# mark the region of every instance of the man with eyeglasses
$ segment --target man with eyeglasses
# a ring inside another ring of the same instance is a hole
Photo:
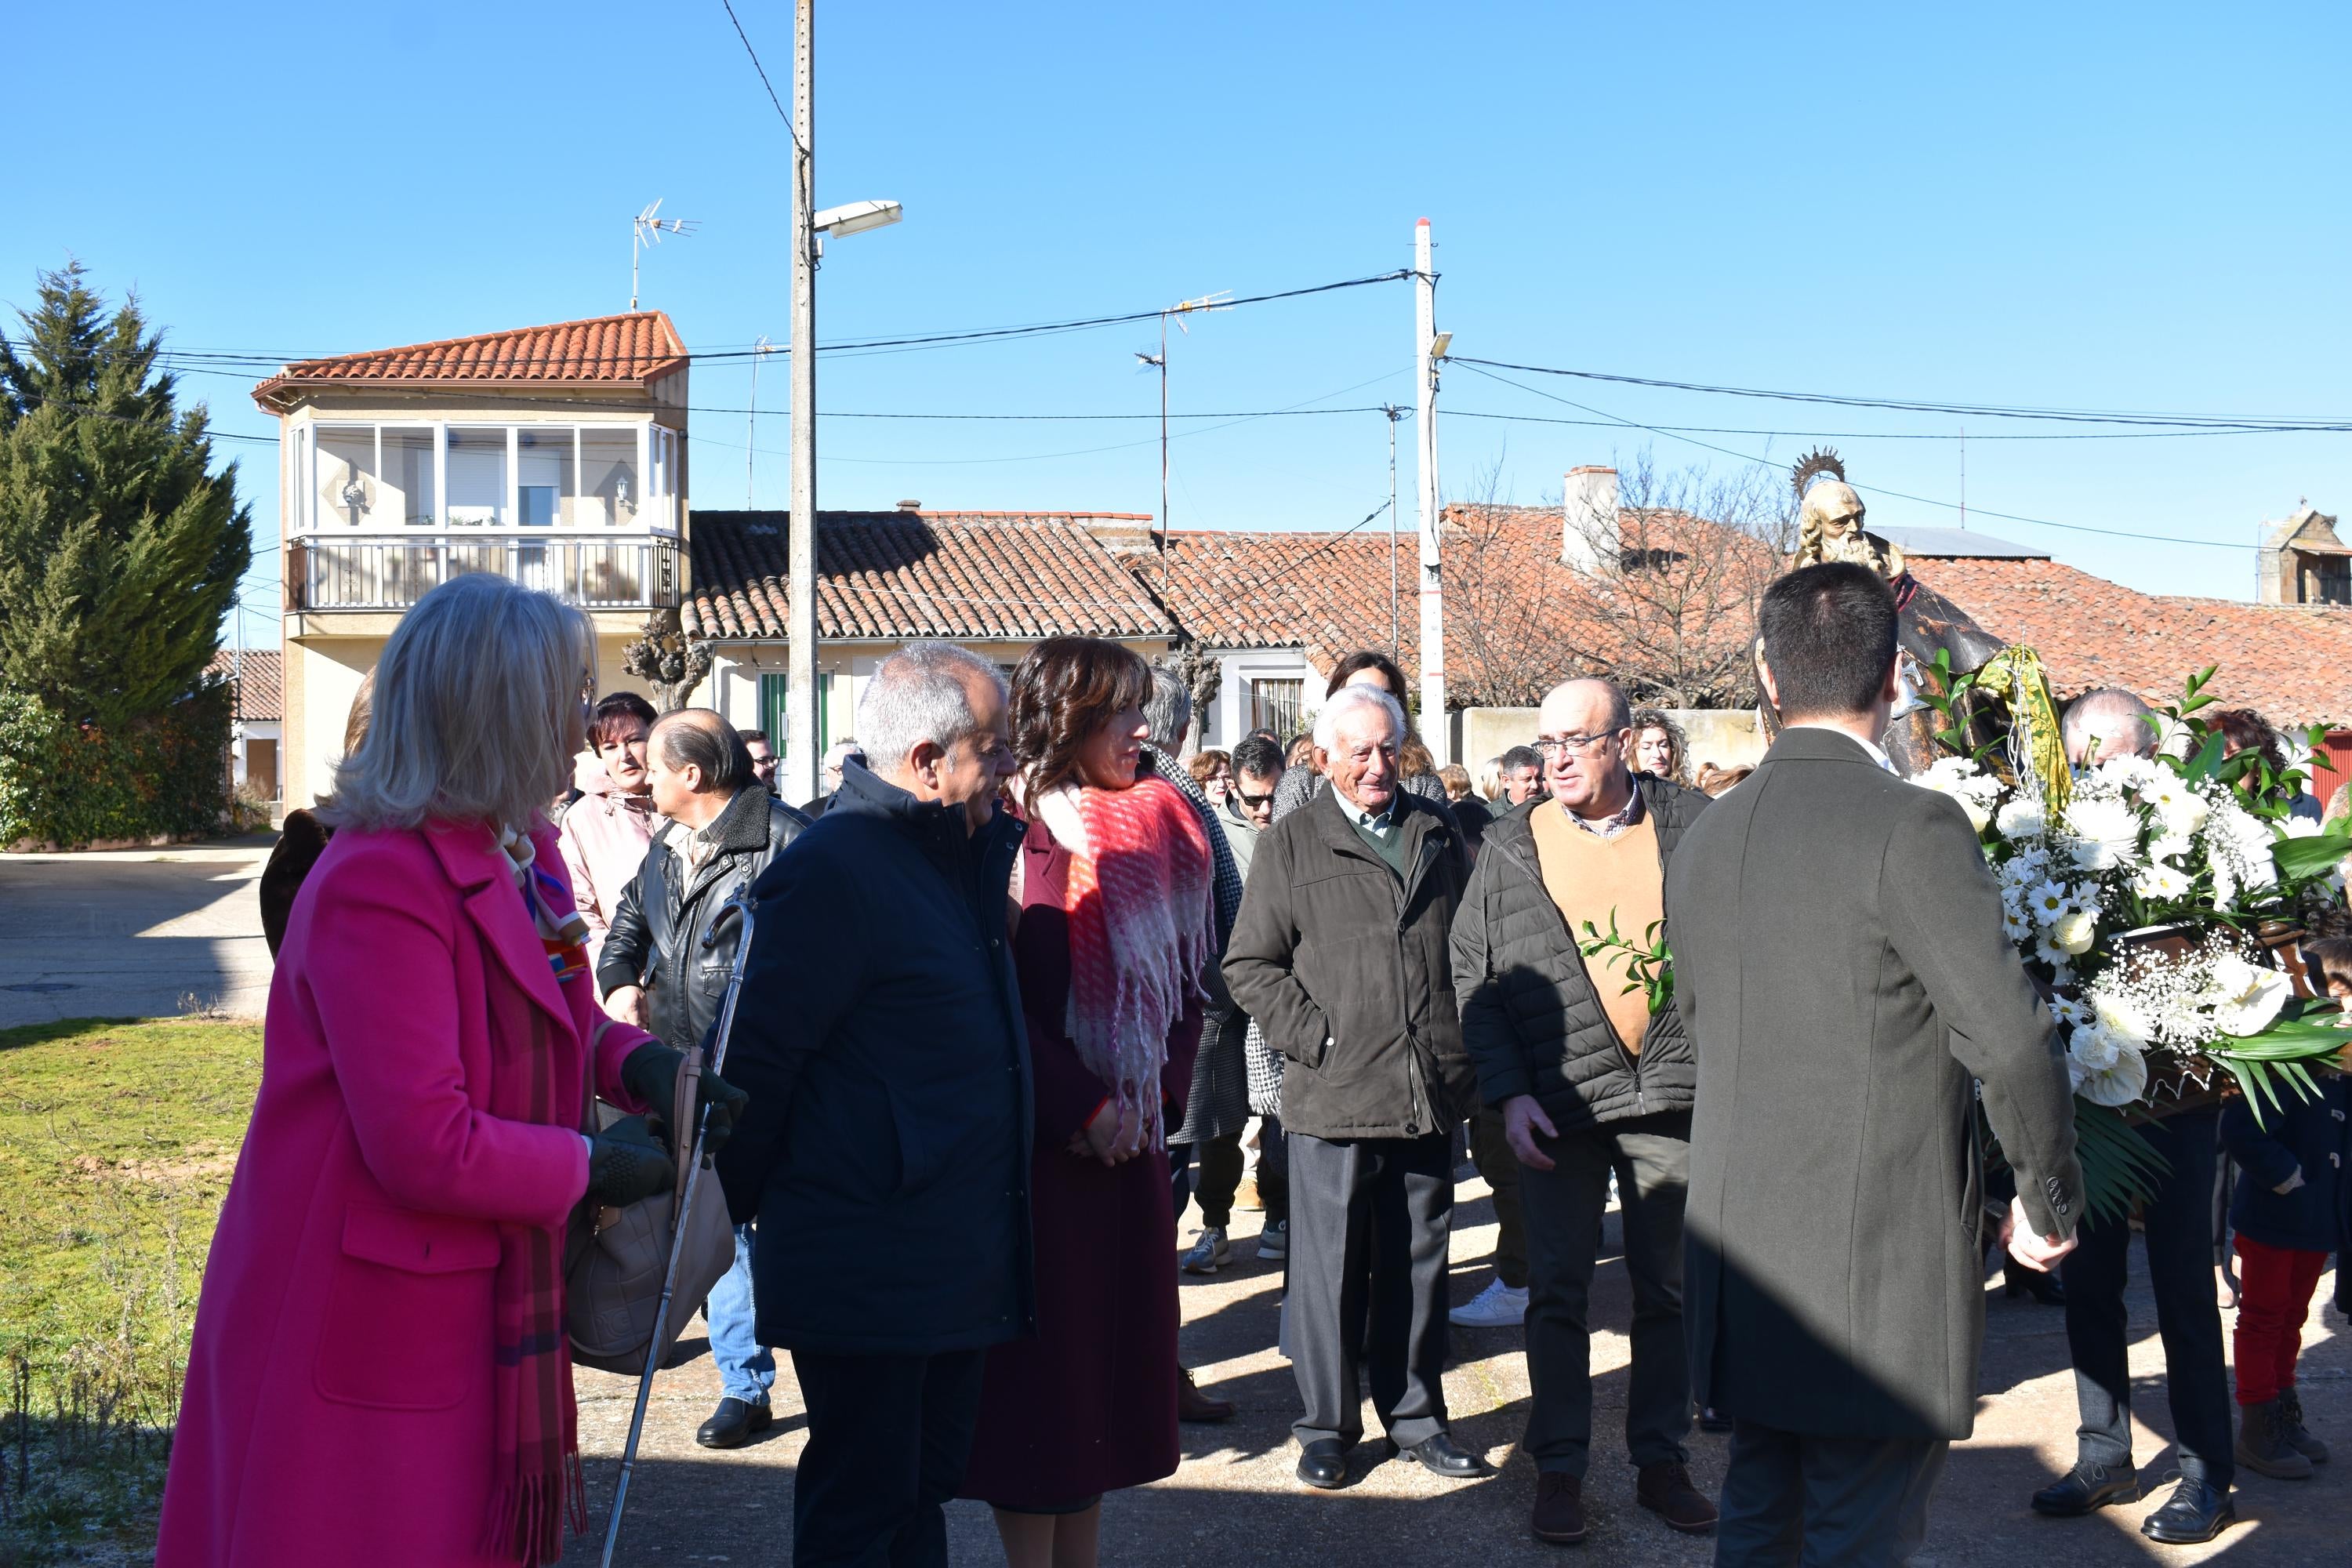
[[[1286,768],[1281,744],[1269,734],[1252,733],[1233,750],[1234,784],[1216,815],[1244,884],[1259,836],[1272,825],[1275,795]],[[1256,1244],[1256,1258],[1270,1261],[1286,1258],[1288,1247],[1288,1205],[1286,1154],[1278,1113],[1254,1102],[1253,1109],[1261,1110],[1256,1185],[1265,1217]],[[1258,1099],[1257,1079],[1262,1076],[1275,1079],[1272,1092],[1278,1096],[1278,1057],[1265,1048],[1262,1035],[1244,1015],[1233,1026],[1243,1033],[1254,1101]],[[1234,1191],[1238,1191],[1239,1163],[1233,1163]],[[1234,1193],[1223,1192],[1229,1204]]]
[[[1538,715],[1549,795],[1492,825],[1452,932],[1452,964],[1467,1048],[1477,1068],[1481,1095],[1517,1159],[1528,1252],[1527,1354],[1532,1397],[1524,1445],[1539,1471],[1531,1529],[1547,1542],[1578,1542],[1587,1534],[1582,1495],[1592,1429],[1588,1300],[1612,1172],[1621,1199],[1623,1247],[1634,1303],[1626,1431],[1639,1502],[1680,1532],[1712,1531],[1717,1510],[1690,1480],[1685,1445],[1693,1411],[1681,1309],[1683,1222],[1696,1076],[1691,1047],[1671,1003],[1654,1005],[1638,953],[1664,937],[1664,880],[1683,833],[1711,803],[1706,795],[1629,768],[1633,732],[1626,696],[1608,681],[1563,681],[1548,694]],[[1620,940],[1586,956],[1583,948],[1613,931]]]

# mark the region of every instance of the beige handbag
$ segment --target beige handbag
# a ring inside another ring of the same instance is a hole
[[[567,1229],[564,1266],[564,1318],[573,1363],[620,1374],[639,1374],[646,1367],[674,1239],[689,1187],[692,1140],[673,1129],[677,1174],[671,1189],[622,1209],[581,1203]],[[681,1330],[733,1264],[735,1240],[724,1203],[716,1193],[703,1193],[687,1218],[687,1233],[678,1247],[678,1271],[656,1364],[666,1364]],[[593,1099],[593,1062],[607,1019],[592,1039],[581,1131],[590,1135],[622,1114]],[[684,1054],[673,1104],[693,1106],[703,1061],[698,1047]]]

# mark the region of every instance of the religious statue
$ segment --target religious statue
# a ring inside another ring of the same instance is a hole
[[[1935,740],[1939,716],[1917,693],[1945,694],[1936,666],[1939,651],[1955,676],[1979,668],[2001,651],[2002,645],[1949,600],[1912,576],[1901,547],[1863,527],[1867,510],[1848,480],[1836,451],[1821,447],[1801,458],[1791,475],[1799,503],[1799,535],[1790,569],[1840,560],[1867,566],[1885,578],[1895,593],[1899,614],[1898,641],[1906,689],[1880,744],[1901,774],[1912,777],[1951,751]],[[1989,699],[1972,703],[1963,732],[1971,748],[2002,732],[1998,705]],[[1768,737],[1777,736],[1780,719],[1767,700],[1759,703]]]

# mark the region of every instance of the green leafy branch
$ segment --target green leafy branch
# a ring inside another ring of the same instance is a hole
[[[1664,937],[1664,920],[1650,921],[1638,942],[1622,933],[1612,907],[1606,934],[1601,933],[1591,920],[1583,922],[1584,940],[1577,942],[1581,954],[1589,960],[1612,952],[1623,952],[1628,981],[1621,994],[1639,988],[1647,991],[1648,1010],[1654,1017],[1672,1004],[1674,984],[1672,955]]]

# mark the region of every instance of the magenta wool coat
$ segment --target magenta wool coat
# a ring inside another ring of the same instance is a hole
[[[258,1098],[208,1258],[162,1513],[157,1568],[492,1564],[482,1545],[493,1482],[493,1286],[504,1225],[559,1229],[586,1188],[586,1150],[575,1122],[592,1038],[598,1092],[631,1110],[645,1109],[618,1082],[622,1058],[651,1037],[627,1025],[606,1027],[585,977],[560,985],[490,832],[437,826],[419,831],[339,832],[298,895],[269,994]],[[530,1037],[536,1012],[547,1015],[561,1125],[539,1125],[491,1118],[483,1089],[499,1044]],[[540,866],[561,867],[553,831],[533,833]]]

